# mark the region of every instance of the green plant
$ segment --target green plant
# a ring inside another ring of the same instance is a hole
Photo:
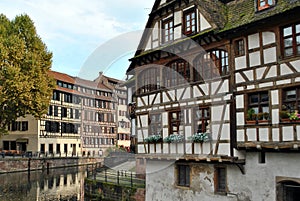
[[[263,114],[265,120],[269,120],[269,115],[270,117],[269,113],[266,112],[264,113]]]
[[[256,116],[255,111],[253,108],[250,108],[247,112],[247,120],[256,120]],[[255,119],[254,117],[255,115]]]
[[[187,139],[191,140],[193,142],[199,143],[204,142],[209,140],[208,134],[206,133],[196,133],[194,134]]]
[[[162,141],[169,143],[174,143],[175,141],[175,143],[179,142],[183,142],[184,140],[184,136],[180,134],[172,134],[170,135],[163,139],[165,140]]]
[[[152,143],[156,143],[161,141],[162,140],[162,136],[159,134],[157,135],[153,135],[146,138],[145,137],[145,142]]]
[[[289,119],[292,120],[299,120],[300,118],[300,114],[297,114],[299,113],[295,111],[294,113],[289,113]]]
[[[257,116],[258,121],[259,120],[263,120],[264,116],[264,114],[262,113],[258,113]]]
[[[280,118],[283,119],[288,119],[290,117],[288,112],[286,111],[280,111],[279,114]]]

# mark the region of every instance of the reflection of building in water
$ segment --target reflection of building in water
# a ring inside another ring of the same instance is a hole
[[[44,199],[48,200],[65,199],[71,199],[81,200],[78,198],[82,198],[82,194],[83,182],[85,177],[85,173],[83,172],[79,172],[76,174],[62,174],[47,178],[41,178],[41,179],[37,184],[37,196],[40,200],[44,200]]]
[[[37,201],[49,200],[53,201],[58,200],[84,200],[84,184],[85,172],[77,170],[75,167],[71,169],[62,169],[50,170],[49,174],[46,172],[32,172],[30,176],[26,173],[16,173],[12,174],[0,175],[1,184],[0,189],[1,193],[0,200],[11,201],[20,200],[21,197],[23,201],[30,201],[39,200]],[[63,172],[70,172],[67,174]]]

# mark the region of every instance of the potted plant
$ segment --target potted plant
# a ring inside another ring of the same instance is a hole
[[[264,117],[265,120],[269,120],[269,116],[270,116],[268,112],[264,112],[266,113],[263,113]]]
[[[295,121],[300,120],[300,113],[299,115],[297,111],[293,112],[295,113],[289,113],[289,118],[291,121]]]
[[[269,113],[265,112],[266,113],[258,113],[257,115],[258,123],[261,123],[259,124],[264,123],[268,123],[269,121]]]
[[[257,116],[258,121],[259,120],[263,120],[264,116],[264,114],[262,113],[258,113]]]
[[[165,138],[164,139],[163,141],[167,143],[174,143],[183,142],[184,140],[184,136],[180,134],[172,134],[170,135]]]
[[[257,114],[256,114],[254,109],[252,108],[250,108],[247,112],[247,118],[246,123],[249,124],[256,124],[256,122]]]
[[[285,111],[280,111],[279,114],[281,122],[290,122],[290,117],[289,112]]]
[[[206,133],[196,133],[194,134],[188,138],[190,140],[194,143],[202,143],[209,140],[208,134]]]
[[[158,143],[162,141],[162,136],[159,134],[155,135],[152,135],[146,138],[145,137],[145,142],[150,143]]]

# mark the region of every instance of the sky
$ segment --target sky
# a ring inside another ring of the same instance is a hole
[[[53,54],[52,70],[83,78],[92,80],[96,78],[101,70],[105,75],[119,79],[125,79],[125,72],[129,65],[128,59],[132,57],[136,49],[150,12],[155,0],[53,0],[0,0],[0,11],[10,19],[12,19],[17,15],[24,14],[28,14],[34,22],[38,34],[46,45]]]

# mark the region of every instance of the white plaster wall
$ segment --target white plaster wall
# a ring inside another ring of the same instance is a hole
[[[263,50],[264,58],[264,63],[266,64],[274,62],[276,62],[277,58],[276,49],[276,47],[272,47],[272,48],[265,49]]]
[[[296,61],[291,62],[291,64],[299,73],[300,71],[300,60],[296,60]]]
[[[243,77],[238,73],[235,74],[236,83],[240,83],[245,81]]]
[[[269,71],[267,75],[266,74],[266,78],[274,77],[277,76],[277,67],[276,66],[272,66]]]
[[[160,5],[164,4],[165,2],[166,4],[166,0],[161,0]]]
[[[263,41],[263,45],[266,45],[271,44],[276,42],[275,33],[271,32],[264,32],[262,33]]]
[[[244,113],[240,112],[241,113],[237,113],[236,116],[237,120],[236,118],[237,124],[238,125],[244,125],[245,123],[244,117]]]
[[[283,64],[281,64],[280,67],[280,74],[283,75],[292,74],[293,72],[285,63]]]
[[[191,181],[191,187],[187,188],[177,187],[175,177],[175,161],[149,161],[148,159],[146,170],[147,174],[146,179],[146,201],[196,201],[200,200],[227,201],[237,201],[233,196],[219,195],[214,193],[214,183],[213,185],[214,177],[214,169],[213,165],[209,164],[202,164],[198,163],[197,165],[192,167],[191,174],[193,174]]]
[[[174,26],[175,26],[182,23],[182,12],[180,11],[176,11],[174,14]]]
[[[200,13],[200,31],[204,31],[203,30],[211,28],[211,26],[204,16]]]
[[[235,69],[237,70],[242,69],[247,67],[246,58],[246,56],[242,56],[240,57],[236,57],[235,60]]]
[[[174,28],[174,37],[175,41],[176,39],[180,39],[182,36],[182,30],[181,26],[178,26]]]
[[[257,32],[256,34],[250,35],[248,37],[248,45],[249,49],[251,49],[258,48],[259,46],[259,35]]]
[[[237,95],[236,98],[236,108],[244,108],[244,95]]]
[[[245,175],[241,174],[238,168],[230,168],[227,170],[228,178],[229,191],[234,194],[237,194],[237,200],[246,201],[272,201],[276,200],[276,177],[279,176],[296,178],[300,178],[299,171],[300,162],[299,158],[299,154],[291,153],[266,153],[266,163],[262,164],[258,163],[258,153],[249,153],[249,151],[246,155]]]
[[[240,142],[244,142],[245,140],[244,134],[244,130],[237,130],[237,141]]]
[[[257,51],[249,54],[250,67],[256,66],[261,64],[260,53],[261,52]]]

